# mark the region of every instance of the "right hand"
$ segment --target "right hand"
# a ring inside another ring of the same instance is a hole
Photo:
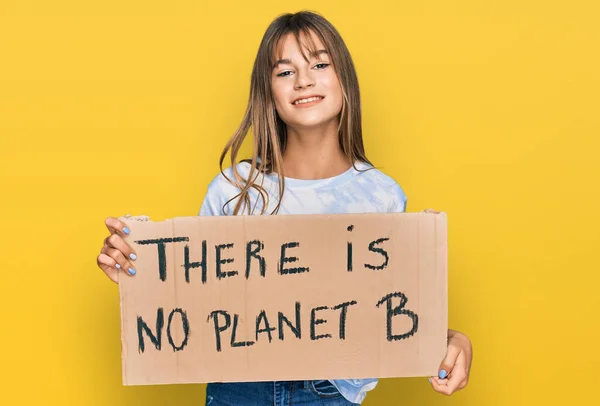
[[[97,258],[97,264],[103,271],[113,282],[118,283],[118,275],[119,271],[123,271],[128,275],[134,275],[136,271],[130,260],[137,258],[135,253],[129,245],[121,238],[129,233],[125,223],[114,217],[108,217],[105,221],[106,226],[110,232],[109,236],[105,238],[100,254]]]

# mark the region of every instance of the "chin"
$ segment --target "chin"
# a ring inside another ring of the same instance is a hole
[[[308,128],[313,128],[326,126],[335,123],[337,126],[339,111],[338,113],[332,112],[313,112],[314,114],[308,114],[301,116],[295,114],[291,117],[289,117],[288,125],[291,127],[301,128],[305,129]]]
[[[330,118],[324,118],[318,117],[320,118],[309,119],[298,121],[294,121],[290,126],[292,127],[305,129],[314,128],[325,127],[335,122],[337,126],[337,116]]]

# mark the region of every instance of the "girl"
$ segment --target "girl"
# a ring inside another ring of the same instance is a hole
[[[360,97],[357,77],[349,51],[336,29],[320,15],[310,12],[280,15],[268,28],[261,42],[252,72],[249,103],[241,124],[226,146],[220,158],[221,172],[210,184],[199,215],[305,214],[333,213],[405,212],[407,199],[401,187],[391,178],[373,167],[365,155],[362,138]],[[207,385],[206,404],[211,406],[232,405],[332,405],[360,404],[377,383],[376,379],[238,383],[211,383]],[[449,329],[447,355],[441,363],[438,375],[429,379],[434,390],[449,395],[467,385],[471,359],[471,343],[464,334]],[[110,232],[97,259],[98,266],[116,283],[118,270],[127,269],[130,276],[136,271],[128,259],[135,260],[135,253],[121,237],[130,232],[117,218],[107,218],[106,224]],[[252,159],[238,161],[238,152],[251,126],[255,138]],[[223,161],[229,152],[232,165],[224,170]]]

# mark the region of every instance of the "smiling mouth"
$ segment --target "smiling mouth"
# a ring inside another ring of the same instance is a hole
[[[292,103],[295,106],[305,106],[312,105],[323,100],[324,96],[312,96],[314,97],[303,98],[305,99],[300,99]]]

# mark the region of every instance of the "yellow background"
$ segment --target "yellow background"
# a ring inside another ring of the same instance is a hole
[[[265,28],[279,13],[307,8],[321,12],[339,29],[354,57],[359,76],[364,108],[364,133],[368,156],[407,191],[409,212],[431,207],[448,212],[450,231],[450,326],[471,336],[475,353],[470,386],[450,398],[434,393],[425,379],[385,379],[368,397],[364,405],[584,405],[597,403],[596,374],[600,365],[598,222],[600,121],[599,7],[595,1],[406,1],[204,2],[199,0],[71,1],[1,0],[0,5],[0,117],[1,317],[0,404],[153,405],[203,405],[204,385],[122,387],[121,379],[118,290],[94,264],[105,234],[104,217],[146,213],[154,219],[197,214],[209,181],[216,175],[218,152],[240,121],[246,103],[253,59]]]

